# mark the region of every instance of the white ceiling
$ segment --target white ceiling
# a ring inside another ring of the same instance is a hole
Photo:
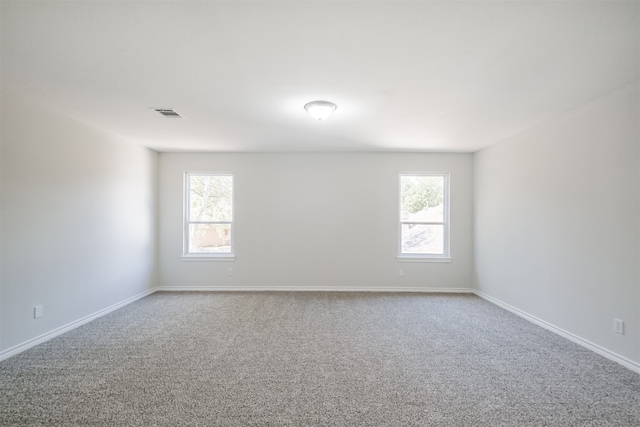
[[[410,1],[120,1],[76,2],[1,1],[1,90],[21,94],[75,119],[159,151],[475,151],[523,131],[640,77],[640,1]],[[303,110],[304,104],[317,98],[338,104],[337,112],[326,122],[313,121]],[[185,119],[165,119],[149,107],[174,108]]]

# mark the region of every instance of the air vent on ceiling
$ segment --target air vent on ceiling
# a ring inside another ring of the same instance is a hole
[[[181,118],[183,117],[174,111],[175,110],[169,109],[162,109],[154,108],[155,111],[168,118]]]

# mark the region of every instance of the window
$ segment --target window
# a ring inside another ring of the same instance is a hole
[[[184,202],[184,246],[183,257],[188,258],[214,259],[218,258],[227,259],[232,258],[234,253],[233,240],[233,175],[218,173],[206,173],[186,172],[185,177]]]
[[[400,174],[399,203],[399,259],[433,261],[450,261],[449,244],[449,173],[408,173]]]

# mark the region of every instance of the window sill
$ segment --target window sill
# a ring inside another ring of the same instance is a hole
[[[398,262],[423,262],[430,263],[428,262],[443,263],[449,263],[453,261],[451,257],[426,256],[410,255],[400,255],[396,257]]]
[[[235,254],[218,254],[214,255],[182,255],[182,261],[193,262],[199,262],[203,261],[205,262],[209,261],[214,262],[231,262],[235,261]]]

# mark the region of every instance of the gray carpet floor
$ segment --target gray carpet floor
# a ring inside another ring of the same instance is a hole
[[[131,426],[600,426],[640,426],[640,375],[471,295],[422,294],[281,292],[176,293],[162,292],[143,299],[0,363],[0,425]]]

